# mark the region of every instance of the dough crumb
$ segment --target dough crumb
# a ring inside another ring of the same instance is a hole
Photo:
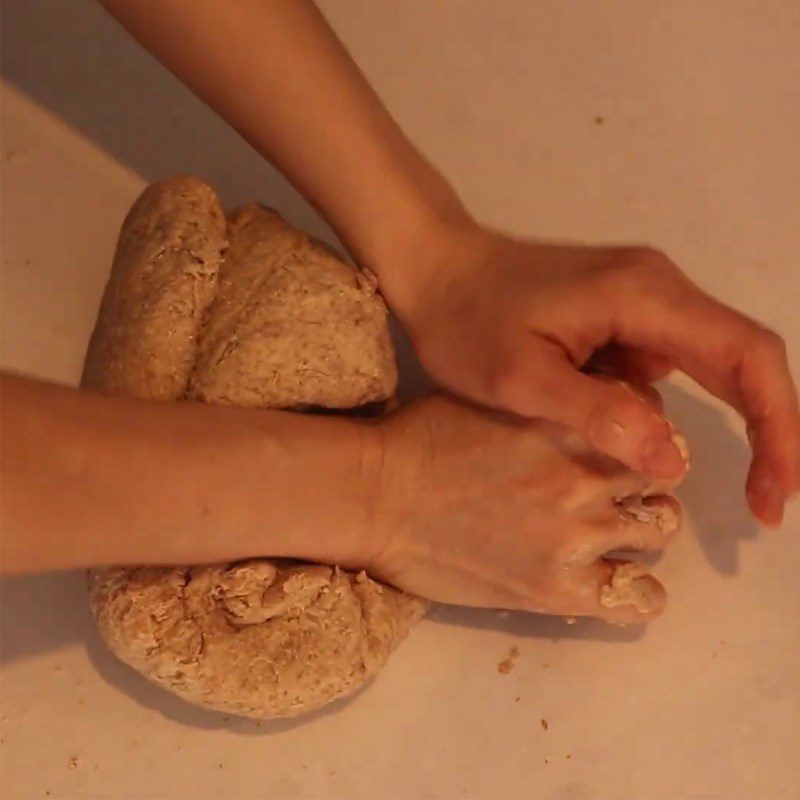
[[[68,766],[69,769],[72,770],[76,769],[78,766],[78,761],[77,757],[73,757],[69,759]]]
[[[504,675],[509,673],[514,669],[516,661],[520,654],[519,650],[516,646],[512,646],[509,650],[507,657],[500,662],[497,667],[499,673]]]
[[[543,719],[540,720],[540,724],[543,730],[547,731],[549,727],[549,724],[547,720],[543,718]]]

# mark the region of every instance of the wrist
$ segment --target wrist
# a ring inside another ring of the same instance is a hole
[[[424,332],[444,300],[452,296],[452,290],[475,273],[474,266],[490,262],[486,255],[492,246],[492,234],[470,216],[439,218],[426,227],[419,227],[384,252],[380,263],[372,267],[378,278],[380,289],[388,305],[413,340]]]
[[[261,541],[259,548],[264,554],[323,562],[355,569],[368,567],[381,547],[380,527],[377,523],[377,506],[381,482],[382,438],[375,422],[331,416],[284,413],[277,427],[271,426],[261,438],[259,457],[262,479],[253,489],[256,505],[263,509],[257,518]],[[278,464],[276,478],[265,492],[263,467],[267,464]]]
[[[359,214],[351,207],[346,224],[337,226],[337,231],[358,263],[374,272],[382,286],[398,283],[409,271],[423,270],[433,251],[456,231],[469,228],[475,224],[452,186],[426,161],[416,169],[409,167],[393,181],[386,179],[389,189],[384,189],[381,197],[374,203],[365,203],[364,213]]]

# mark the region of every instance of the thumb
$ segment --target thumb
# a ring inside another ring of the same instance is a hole
[[[655,478],[676,479],[683,475],[688,465],[685,449],[672,427],[654,407],[625,383],[586,375],[574,367],[559,350],[546,355],[542,352],[535,362],[513,369],[496,388],[495,403],[509,411],[529,417],[540,417],[561,423],[581,433],[591,445],[635,470]]]

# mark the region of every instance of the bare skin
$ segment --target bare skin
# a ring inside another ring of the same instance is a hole
[[[599,603],[601,588],[610,582],[612,563],[603,556],[615,550],[661,550],[680,529],[680,506],[673,497],[655,493],[644,501],[645,514],[627,513],[625,497],[639,508],[641,495],[652,491],[652,484],[641,475],[600,454],[559,425],[489,414],[442,397],[431,397],[397,414],[386,423],[386,491],[381,495],[380,516],[388,533],[374,571],[390,582],[442,602],[570,615],[598,616],[616,622],[640,622],[661,613],[666,593],[651,575],[646,589],[654,607],[643,615],[629,605],[606,609]],[[657,519],[662,513],[669,516],[665,525]],[[659,488],[672,489],[678,479]]]
[[[274,164],[319,208],[357,259],[377,274],[386,299],[405,325],[430,375],[454,392],[493,407],[558,421],[580,431],[598,448],[655,477],[671,477],[680,465],[660,418],[641,414],[612,386],[600,384],[580,372],[591,358],[604,360],[606,369],[625,377],[654,379],[677,367],[742,413],[752,434],[753,460],[747,483],[747,497],[754,514],[766,524],[780,524],[786,499],[800,487],[800,412],[782,341],[776,334],[703,293],[665,255],[648,247],[576,247],[521,241],[489,229],[472,218],[442,175],[410,144],[313,4],[305,0],[241,0],[188,4],[181,0],[142,3],[137,0],[102,0],[131,33]]]
[[[256,555],[291,556],[361,568],[404,589],[444,602],[604,618],[616,622],[644,622],[661,612],[666,593],[653,577],[645,578],[652,605],[643,612],[629,605],[606,608],[600,602],[602,587],[610,582],[612,567],[603,554],[620,549],[661,549],[680,526],[680,508],[671,497],[655,496],[646,503],[671,510],[672,524],[665,528],[625,511],[619,500],[647,492],[648,480],[588,447],[560,426],[489,413],[442,396],[425,399],[384,420],[372,421],[180,403],[152,403],[86,393],[6,375],[2,380],[3,570],[14,572],[108,564],[209,562],[234,560]]]

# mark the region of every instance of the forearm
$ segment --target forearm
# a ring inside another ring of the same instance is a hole
[[[385,255],[402,250],[409,241],[424,241],[439,225],[464,216],[464,211],[449,185],[404,136],[314,5],[308,0],[231,0],[224,2],[101,0],[127,30],[283,172],[302,193],[319,208],[360,262],[379,270],[391,260]]]
[[[4,374],[2,378],[2,571],[46,570],[112,563],[198,563],[260,556],[286,556],[358,566],[369,561],[375,532],[370,524],[375,428],[359,421],[274,411],[253,411],[184,403],[149,403],[86,393]]]

